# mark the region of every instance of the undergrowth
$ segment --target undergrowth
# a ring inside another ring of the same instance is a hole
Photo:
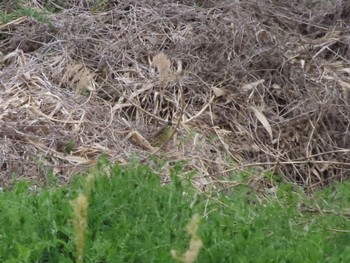
[[[16,5],[15,5],[8,10],[6,10],[0,6],[0,24],[4,24],[21,17],[31,17],[37,20],[38,21],[45,23],[49,23],[50,22],[47,16],[48,12],[44,10],[38,10],[28,7],[23,7]]]
[[[58,187],[52,182],[46,187],[34,191],[26,182],[16,182],[12,189],[7,189],[0,193],[0,262],[77,262],[75,225],[73,211],[75,199],[82,195],[87,196],[87,220],[86,235],[81,244],[84,262],[176,262],[171,253],[173,249],[180,253],[184,253],[189,245],[190,237],[184,228],[195,214],[200,214],[198,236],[203,244],[196,262],[350,262],[350,240],[349,221],[350,183],[343,183],[318,193],[312,198],[308,198],[299,190],[289,185],[279,185],[277,192],[263,197],[243,185],[234,187],[229,195],[214,193],[201,193],[192,188],[190,178],[181,179],[181,170],[172,171],[172,183],[162,186],[158,176],[146,167],[135,162],[124,168],[101,161],[98,166],[86,175],[77,176],[71,185]]]

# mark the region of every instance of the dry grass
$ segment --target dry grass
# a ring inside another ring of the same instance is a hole
[[[227,175],[233,171],[249,167],[285,174],[286,179],[310,187],[323,185],[332,180],[342,180],[350,176],[350,96],[349,37],[346,29],[350,22],[349,5],[346,1],[338,1],[330,5],[297,1],[268,1],[254,0],[232,1],[173,1],[112,1],[100,12],[89,12],[89,6],[76,3],[74,7],[51,16],[52,25],[43,24],[27,17],[0,27],[2,35],[0,47],[4,55],[0,61],[0,140],[1,184],[6,184],[12,177],[44,179],[51,170],[57,178],[67,182],[71,175],[95,163],[97,157],[104,152],[110,159],[124,164],[134,153],[143,161],[149,163],[149,154],[155,151],[145,143],[152,133],[169,121],[178,127],[170,142],[158,154],[166,154],[171,161],[187,160],[187,169],[197,169],[200,175],[195,185],[204,189],[218,174]],[[232,166],[226,159],[232,159],[236,164]]]
[[[188,233],[191,237],[189,246],[187,250],[180,256],[181,255],[178,255],[177,251],[173,250],[171,252],[172,256],[180,262],[187,263],[193,263],[196,259],[197,258],[201,248],[203,244],[201,240],[197,234],[198,229],[200,220],[200,216],[196,213],[192,218],[190,222],[187,226],[186,229]]]

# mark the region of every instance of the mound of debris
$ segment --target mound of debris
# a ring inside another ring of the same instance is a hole
[[[173,161],[185,160],[187,170],[196,169],[199,175],[196,182],[201,188],[215,181],[218,176],[232,176],[236,171],[254,168],[255,178],[262,178],[265,170],[307,187],[322,186],[332,180],[342,180],[350,177],[350,11],[350,4],[346,1],[337,1],[336,5],[303,0],[277,1],[248,0],[236,1],[187,1],[131,0],[126,1],[109,1],[105,4],[97,5],[92,1],[71,1],[71,7],[48,17],[48,21],[40,22],[33,18],[23,17],[0,26],[0,49],[3,55],[0,61],[0,176],[1,184],[9,183],[14,177],[44,179],[51,173],[62,181],[96,162],[99,155],[104,154],[112,160],[124,164],[135,154],[143,162],[150,163],[164,154],[170,161],[159,171],[166,175]],[[170,124],[167,134],[158,133],[159,128]]]

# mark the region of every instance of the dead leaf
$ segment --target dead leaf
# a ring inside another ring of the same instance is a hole
[[[253,89],[255,88],[260,84],[264,83],[265,81],[264,79],[260,79],[260,80],[247,84],[243,86],[242,85],[242,90],[244,91],[248,91]]]
[[[182,74],[183,72],[183,64],[181,60],[178,60],[177,63],[177,74]]]
[[[274,88],[276,90],[281,90],[282,89],[280,85],[276,84],[272,84],[272,88]]]
[[[127,138],[130,138],[132,142],[148,150],[154,150],[154,148],[138,131],[134,130],[135,131],[130,132]]]
[[[349,89],[350,89],[350,83],[345,82],[341,80],[338,80],[338,82],[344,90]]]
[[[76,87],[76,91],[79,93],[83,93],[86,91],[94,91],[95,89],[94,81],[95,75],[94,73],[90,71],[87,67],[80,63],[75,63],[75,64],[68,66],[62,78],[62,81],[68,83],[73,87]]]
[[[346,96],[346,97],[349,96],[350,90],[350,83],[343,81],[338,79],[338,82],[342,88],[344,93]]]
[[[227,95],[227,91],[216,87],[212,87],[211,89],[212,89],[216,97],[220,97],[226,95]]]
[[[90,160],[83,157],[70,155],[68,155],[60,158],[63,158],[69,162],[72,163],[79,165],[88,164],[90,164],[94,162],[94,160]]]
[[[273,140],[273,136],[272,129],[267,119],[264,114],[254,107],[252,105],[251,108],[253,111],[255,115],[260,122],[264,127],[270,136],[271,140]]]
[[[152,64],[156,67],[159,73],[160,79],[163,80],[170,76],[171,74],[171,62],[168,57],[165,53],[161,52],[154,57],[153,60]]]
[[[25,74],[23,75],[25,80],[28,81],[32,80],[31,79],[31,75],[30,72],[25,72],[27,73],[23,73]]]
[[[350,74],[350,68],[343,68],[338,71],[343,72],[344,72],[348,74]]]
[[[94,91],[95,89],[93,83],[93,76],[86,70],[81,70],[79,76],[79,80],[77,84],[76,89],[78,93],[83,93],[86,91]]]

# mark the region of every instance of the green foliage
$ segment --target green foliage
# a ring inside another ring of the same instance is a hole
[[[8,22],[16,19],[23,16],[32,17],[41,22],[45,23],[49,23],[49,19],[46,16],[44,12],[40,12],[30,8],[21,8],[9,13],[7,13],[0,11],[0,23],[6,23]]]
[[[309,198],[299,189],[294,186],[282,184],[277,187],[277,192],[263,197],[255,193],[248,187],[243,185],[234,187],[229,195],[215,193],[207,194],[197,192],[190,184],[190,178],[181,180],[181,166],[176,167],[171,173],[172,183],[162,186],[158,175],[154,174],[151,169],[134,161],[126,167],[111,165],[105,160],[101,160],[88,174],[93,180],[87,181],[85,176],[79,176],[68,186],[58,187],[52,183],[47,187],[33,192],[29,190],[29,183],[17,182],[13,188],[0,193],[0,262],[75,262],[76,255],[72,222],[73,215],[72,202],[81,192],[87,193],[89,202],[87,238],[85,246],[85,262],[175,262],[170,253],[171,249],[184,252],[189,244],[189,237],[184,228],[196,212],[202,216],[199,228],[199,235],[203,243],[203,247],[196,262],[350,262],[350,250],[348,246],[350,241],[348,208],[350,203],[350,183],[344,183],[317,193],[314,198]],[[308,207],[302,211],[298,207]]]
[[[50,22],[48,18],[47,17],[48,11],[52,9],[48,5],[46,10],[38,10],[28,7],[22,5],[20,1],[16,0],[18,1],[5,1],[7,2],[3,4],[2,5],[0,1],[0,24],[9,22],[23,16],[31,17],[39,21],[44,23],[48,23]]]
[[[68,154],[71,154],[75,147],[75,143],[74,140],[68,140],[68,141],[65,146],[64,148],[64,152]]]
[[[108,5],[109,0],[97,0],[91,8],[92,13],[93,12],[97,12],[104,11]]]
[[[0,194],[0,223],[1,227],[0,236],[0,262],[42,262],[48,258],[53,259],[49,262],[61,262],[62,255],[68,255],[74,251],[70,241],[71,237],[71,232],[67,223],[71,216],[71,210],[67,200],[71,199],[72,192],[69,192],[65,189],[51,189],[43,190],[37,193],[29,191],[29,185],[23,182],[18,182],[11,191],[7,191]]]

